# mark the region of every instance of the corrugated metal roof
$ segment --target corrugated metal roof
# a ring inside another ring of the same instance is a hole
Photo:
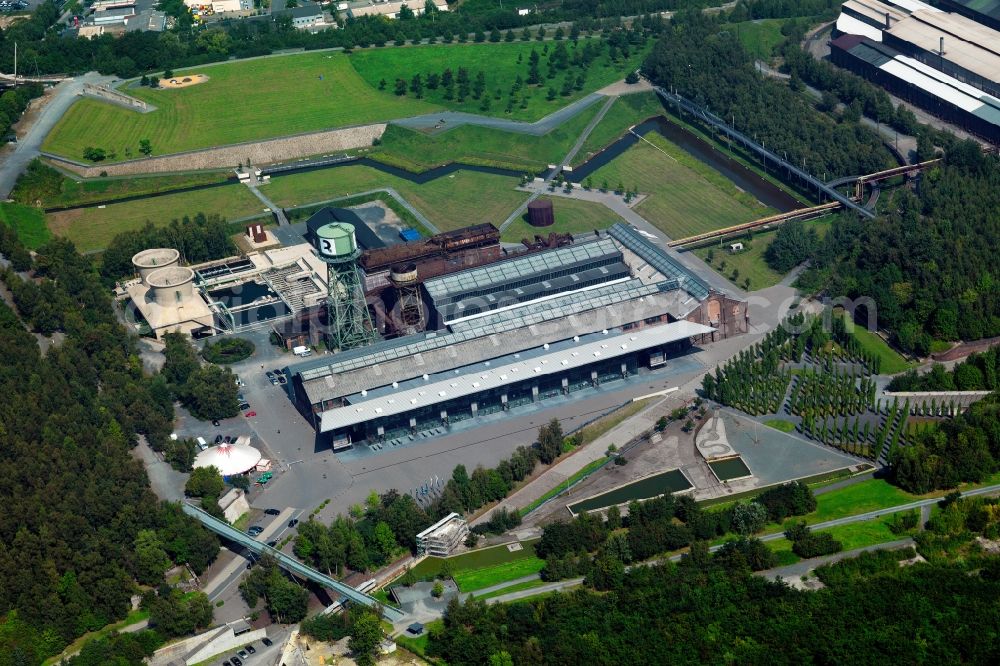
[[[558,351],[428,383],[362,402],[322,412],[321,432],[329,432],[366,422],[373,419],[399,415],[417,409],[480,393],[537,377],[560,373],[573,369],[713,331],[711,327],[686,321],[650,327],[613,336],[607,336],[593,342],[581,343]]]

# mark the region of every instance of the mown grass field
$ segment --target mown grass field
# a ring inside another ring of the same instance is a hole
[[[648,92],[620,96],[613,104],[606,115],[590,134],[573,161],[573,165],[579,165],[623,135],[630,127],[651,117],[662,114],[663,109],[658,97],[654,92]]]
[[[605,181],[612,190],[620,183],[627,189],[638,187],[639,193],[648,196],[636,206],[636,212],[663,231],[669,238],[677,239],[753,220],[771,213],[771,209],[758,204],[752,196],[739,190],[726,178],[656,133],[648,133],[644,139],[592,175],[594,187],[601,187]]]
[[[767,61],[774,55],[774,48],[786,39],[781,33],[781,28],[787,19],[760,19],[752,21],[742,22],[725,26],[730,30],[735,32],[742,45],[755,57]]]
[[[441,73],[449,67],[456,76],[460,67],[466,68],[473,83],[479,72],[484,72],[486,93],[490,98],[490,109],[481,109],[481,101],[470,96],[460,103],[457,98],[446,100],[442,86],[433,91],[425,86],[423,92],[425,101],[452,109],[529,121],[537,120],[594,91],[622,78],[641,64],[648,49],[631,52],[627,60],[619,58],[617,63],[610,63],[605,46],[600,56],[587,68],[585,86],[567,96],[558,95],[552,100],[546,99],[549,86],[560,92],[567,72],[560,72],[552,79],[546,79],[548,52],[556,48],[556,42],[533,42],[442,44],[401,48],[367,49],[354,52],[349,58],[362,78],[375,90],[385,80],[385,91],[393,95],[396,79],[402,79],[409,85],[414,75],[419,74],[424,80],[429,73]],[[533,49],[539,54],[542,85],[526,86],[527,108],[521,108],[521,103],[514,104],[509,114],[505,112],[510,91],[518,76],[527,81],[530,54]],[[587,41],[599,43],[596,39],[581,40],[575,45],[569,41],[564,42],[571,59],[575,49],[582,49]],[[571,66],[567,71],[576,76],[580,70]],[[408,90],[403,99],[414,99],[414,93]],[[494,96],[500,90],[500,99]]]
[[[178,152],[344,126],[369,123],[431,112],[441,107],[428,102],[381,92],[367,84],[354,68],[349,57],[338,53],[308,53],[197,67],[177,74],[203,73],[210,77],[206,83],[180,89],[123,88],[124,92],[155,105],[158,110],[144,114],[90,98],[80,98],[48,135],[42,149],[81,161],[84,148],[91,146],[117,151],[117,160],[124,160],[126,146],[137,156],[140,139],[150,139],[155,155]]]
[[[745,287],[746,279],[750,278],[749,289],[754,290],[765,288],[781,282],[783,275],[772,269],[764,259],[764,255],[774,236],[773,232],[765,234],[756,234],[751,242],[737,237],[725,240],[717,245],[697,249],[693,252],[719,273],[741,288]],[[733,242],[743,242],[744,250],[735,254],[730,253],[729,246]],[[734,280],[734,269],[737,273]],[[711,255],[712,261],[708,260]]]
[[[539,228],[531,226],[523,216],[516,219],[502,234],[502,240],[506,242],[519,242],[524,238],[533,239],[535,235],[546,236],[552,232],[579,234],[591,232],[596,229],[605,229],[622,220],[614,212],[599,203],[558,197],[543,196],[539,198],[553,201],[555,223],[550,227]]]
[[[881,359],[880,374],[898,374],[916,366],[916,363],[910,362],[893,349],[879,336],[860,325],[854,324],[853,333],[858,340],[864,350],[870,354],[874,354]],[[841,312],[841,316],[847,315]]]
[[[62,179],[58,195],[46,197],[42,203],[44,207],[75,206],[101,201],[109,201],[129,197],[157,193],[170,190],[225,181],[232,174],[217,172],[204,172],[188,174],[167,174],[121,178],[74,179],[66,177]]]
[[[482,589],[508,581],[538,573],[545,565],[545,561],[536,557],[530,557],[479,569],[458,572],[453,577],[461,592],[469,592]]]
[[[469,171],[462,171],[419,185],[365,166],[349,166],[339,168],[291,175],[274,178],[263,190],[266,196],[279,205],[286,207],[307,204],[384,187],[392,187],[440,229],[447,230],[487,222],[498,225],[529,196],[514,189],[519,182],[516,178]]]
[[[170,195],[135,201],[110,204],[102,208],[95,207],[48,214],[48,227],[52,233],[71,239],[82,253],[104,249],[114,236],[124,231],[140,228],[148,221],[158,225],[168,224],[172,220],[194,215],[200,212],[207,214],[218,214],[230,220],[265,212],[264,206],[245,186],[235,184],[200,191]]]
[[[417,172],[452,162],[507,168],[532,173],[542,172],[549,164],[562,160],[588,124],[600,110],[602,104],[598,101],[553,130],[541,136],[514,133],[479,126],[463,125],[437,135],[431,135],[390,124],[382,138],[382,144],[371,151],[368,156],[381,162]]]
[[[538,560],[535,554],[535,544],[537,540],[522,542],[522,550],[511,552],[504,546],[499,546],[474,550],[447,558],[428,557],[411,569],[415,577],[419,580],[433,577],[439,574],[445,561],[447,561],[453,575],[482,569],[486,569],[522,560]]]
[[[0,203],[0,220],[15,230],[22,244],[29,249],[36,249],[47,242],[51,237],[51,233],[46,224],[46,218],[44,213],[41,209],[30,206],[14,203]]]

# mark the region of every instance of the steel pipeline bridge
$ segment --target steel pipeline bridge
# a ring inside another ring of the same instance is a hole
[[[251,537],[247,534],[214,517],[203,510],[184,502],[182,506],[183,512],[201,522],[207,528],[228,540],[241,545],[259,555],[268,555],[274,558],[281,567],[288,571],[331,590],[351,601],[368,607],[381,606],[384,617],[392,622],[397,622],[406,616],[400,609],[383,604],[378,600],[326,575],[321,573],[290,556]]]
[[[771,162],[778,166],[827,198],[870,219],[875,217],[875,213],[865,207],[861,204],[842,194],[828,184],[816,178],[801,168],[794,165],[727,124],[721,119],[678,94],[672,93],[658,86],[653,86],[657,93],[666,101],[685,111],[711,126],[742,146],[747,150],[761,157],[766,165]]]

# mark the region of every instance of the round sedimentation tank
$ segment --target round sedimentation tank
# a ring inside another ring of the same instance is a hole
[[[154,302],[163,307],[180,307],[190,302],[194,297],[194,291],[193,284],[195,275],[192,269],[179,266],[169,266],[152,271],[146,277],[146,282],[150,288],[150,296]]]
[[[535,227],[546,227],[554,224],[554,219],[553,202],[549,200],[536,199],[528,204],[528,220],[531,225]]]
[[[417,268],[415,263],[408,263],[406,264],[398,265],[391,268],[389,277],[390,281],[397,285],[407,285],[416,284],[419,280]]]
[[[348,259],[354,257],[358,252],[358,248],[354,228],[350,223],[336,222],[322,226],[316,230],[317,250],[321,257],[335,259]]]
[[[178,250],[171,248],[152,248],[136,253],[132,258],[132,262],[143,283],[148,285],[147,277],[152,272],[161,268],[175,266],[179,263],[180,254]]]

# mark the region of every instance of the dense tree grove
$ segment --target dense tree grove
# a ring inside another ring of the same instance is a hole
[[[0,303],[0,392],[9,399],[0,402],[0,459],[10,475],[2,491],[4,510],[0,516],[0,604],[0,664],[38,664],[78,636],[124,617],[138,579],[154,584],[166,563],[162,554],[201,571],[218,551],[218,542],[174,508],[156,503],[143,467],[130,453],[140,434],[164,439],[170,430],[172,413],[161,409],[153,380],[145,375],[132,338],[117,321],[107,292],[91,265],[65,240],[56,239],[39,249],[34,261],[27,257],[33,283],[52,296],[54,328],[65,336],[42,356],[37,341],[10,308]],[[25,256],[14,233],[0,224],[0,250],[7,256]],[[7,270],[2,277],[16,295],[26,280],[20,275]]]
[[[998,377],[1000,354],[1000,346],[995,346],[982,353],[973,353],[965,360],[959,363],[949,372],[940,364],[934,364],[929,372],[921,373],[914,369],[893,378],[887,388],[891,391],[944,391],[995,390],[1000,388]]]
[[[305,618],[307,610],[308,591],[287,577],[272,557],[264,556],[248,575],[244,577],[239,586],[242,597],[252,609],[256,606],[259,600],[263,599],[272,618],[279,623],[296,623]]]
[[[930,352],[932,340],[972,340],[1000,335],[1000,301],[997,297],[998,276],[994,254],[1000,243],[1000,158],[983,155],[976,143],[960,142],[947,154],[945,164],[925,173],[916,192],[898,190],[877,222],[857,220],[847,214],[839,217],[817,248],[812,270],[803,276],[804,287],[825,287],[832,294],[853,299],[871,298],[875,303],[878,325],[893,332],[894,341],[903,349],[925,357]]]
[[[769,266],[780,273],[785,273],[810,258],[813,254],[818,243],[818,237],[814,229],[808,228],[800,221],[793,221],[784,224],[779,228],[773,240],[766,250],[764,256]]]
[[[994,637],[1000,629],[1000,583],[985,571],[980,576],[957,566],[939,565],[898,566],[899,553],[888,566],[855,567],[850,560],[827,569],[850,568],[846,575],[825,575],[830,587],[808,593],[749,573],[741,563],[699,553],[678,564],[634,568],[621,576],[608,595],[579,590],[520,603],[490,605],[474,599],[450,602],[442,630],[431,632],[429,652],[454,666],[489,663],[492,656],[505,651],[519,664],[809,663],[994,663],[1000,656]],[[920,635],[919,641],[902,638]]]
[[[919,494],[940,488],[953,488],[961,482],[979,482],[1000,467],[1000,393],[994,392],[981,401],[973,404],[966,413],[942,422],[935,427],[917,432],[909,437],[908,445],[895,448],[890,455],[895,482],[908,491]]]
[[[101,274],[109,281],[133,276],[135,270],[131,262],[132,257],[138,252],[146,249],[160,247],[174,248],[180,251],[183,261],[187,263],[197,263],[231,256],[236,253],[236,247],[231,238],[232,231],[224,219],[215,214],[207,216],[199,212],[193,218],[185,217],[181,220],[174,219],[168,226],[158,226],[148,223],[141,229],[119,233],[111,241],[102,254],[101,263]]]
[[[198,355],[187,336],[179,333],[169,333],[164,336],[165,346],[165,362],[162,373],[174,397],[182,402],[197,419],[209,419],[225,418],[236,416],[239,412],[238,389],[234,375],[230,369],[210,364],[201,364]]]
[[[783,83],[764,76],[755,70],[753,58],[742,45],[734,32],[721,29],[714,18],[697,13],[688,13],[674,18],[662,34],[642,69],[655,83],[679,93],[735,125],[737,129],[761,142],[767,147],[787,155],[788,160],[821,177],[826,173],[827,179],[845,175],[872,173],[895,163],[874,132],[858,123],[838,123],[819,113],[802,97]]]

